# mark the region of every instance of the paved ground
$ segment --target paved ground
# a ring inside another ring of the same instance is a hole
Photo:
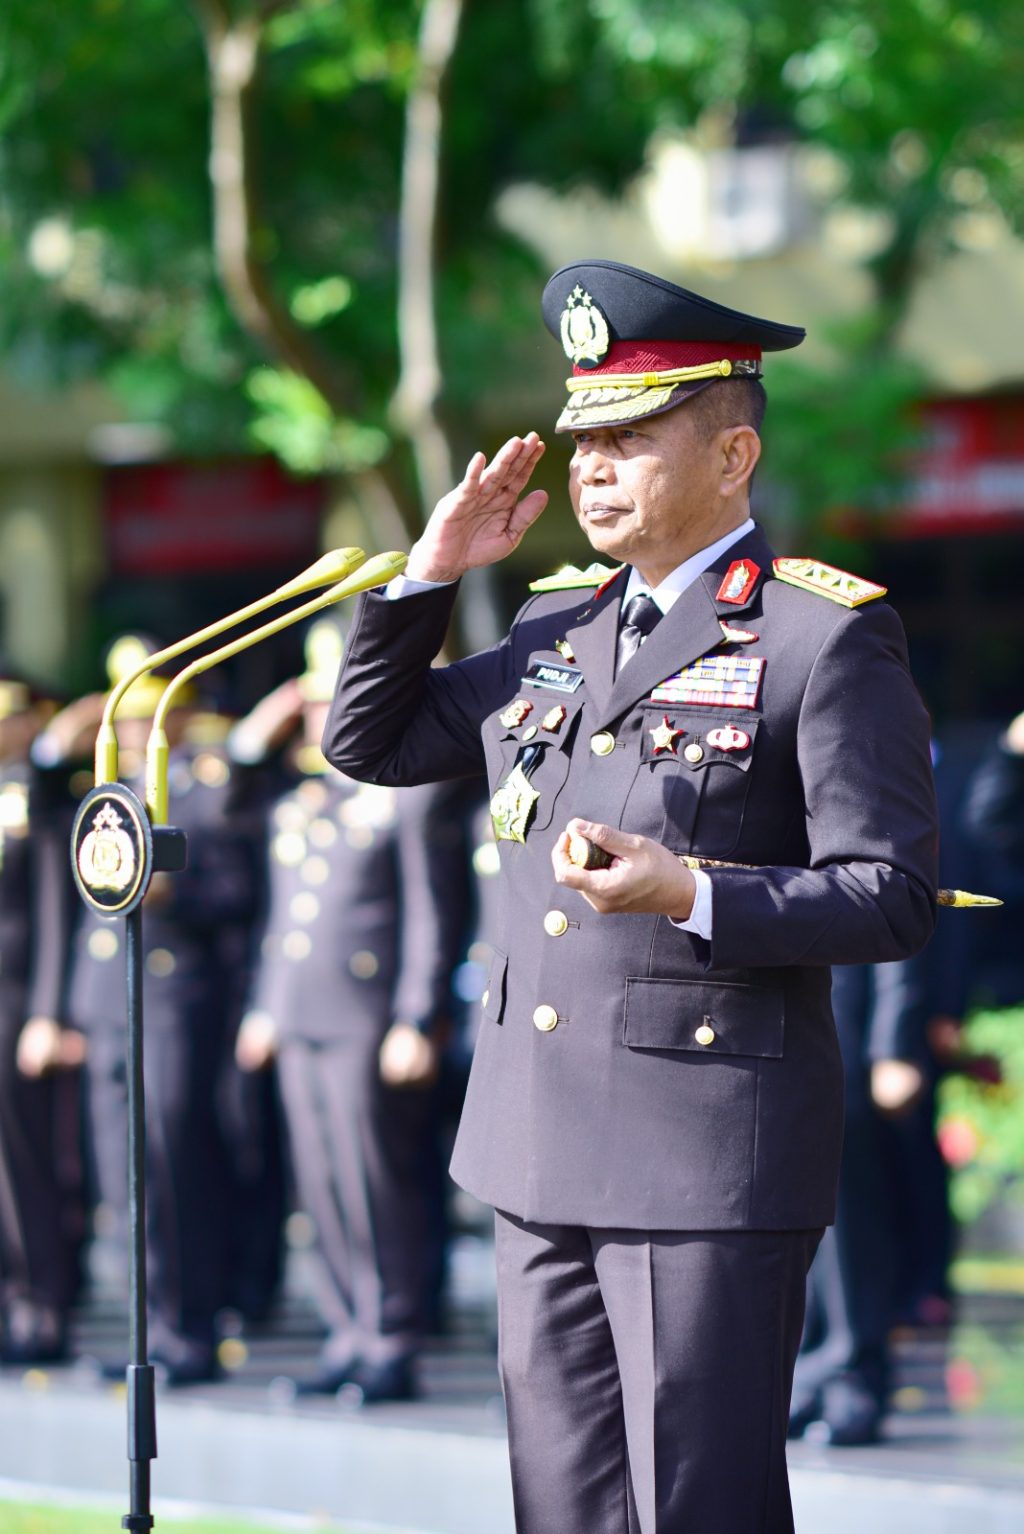
[[[511,1528],[504,1454],[504,1419],[494,1359],[493,1278],[489,1243],[466,1235],[454,1251],[451,1319],[446,1335],[432,1340],[421,1363],[422,1400],[352,1412],[330,1399],[293,1401],[287,1383],[313,1371],[321,1334],[306,1294],[301,1251],[290,1261],[288,1290],[267,1326],[240,1332],[230,1323],[223,1343],[224,1379],[215,1384],[161,1393],[157,1409],[161,1452],[154,1474],[155,1493],[242,1506],[279,1507],[302,1513],[320,1508],[383,1528],[436,1530],[443,1534],[500,1534]],[[837,1451],[796,1443],[790,1455],[800,1531],[907,1528],[927,1534],[970,1528],[972,1534],[997,1534],[1024,1526],[1024,1297],[965,1295],[952,1329],[909,1332],[898,1338],[895,1409],[887,1420],[885,1442],[869,1448]],[[0,1476],[108,1492],[126,1484],[122,1391],[98,1382],[88,1363],[79,1362],[44,1372],[0,1371]],[[75,1349],[98,1360],[123,1354],[125,1330],[124,1306],[114,1291],[101,1283],[75,1317]]]

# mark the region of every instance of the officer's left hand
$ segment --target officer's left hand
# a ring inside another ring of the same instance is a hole
[[[381,1079],[385,1085],[396,1087],[419,1087],[431,1084],[436,1077],[438,1068],[437,1048],[433,1040],[408,1023],[396,1023],[390,1028],[381,1045],[379,1053],[379,1067]]]
[[[604,825],[573,819],[552,850],[552,861],[557,882],[579,891],[593,908],[602,914],[653,912],[683,921],[691,915],[695,891],[693,873],[668,849],[648,838],[624,832]],[[613,863],[606,869],[584,870],[573,864],[568,855],[570,834],[584,836],[612,855]]]

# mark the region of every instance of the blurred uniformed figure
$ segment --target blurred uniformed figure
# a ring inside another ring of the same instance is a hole
[[[155,874],[143,908],[143,939],[147,1189],[147,1252],[150,1310],[150,1354],[169,1384],[186,1384],[216,1376],[216,1316],[227,1300],[229,1179],[217,1094],[232,998],[230,978],[223,966],[223,933],[252,919],[257,903],[256,858],[234,816],[232,771],[224,750],[200,730],[187,699],[167,717],[169,821],[188,834],[188,867],[182,874]],[[89,1119],[99,1195],[123,1232],[127,1181],[125,1046],[126,990],[123,924],[83,908],[74,945],[69,1001],[71,1016],[88,1037]],[[117,714],[120,778],[140,791],[145,742],[164,682],[146,676],[130,688]],[[113,646],[108,665],[113,683],[144,659],[138,636],[125,636]]]
[[[896,1305],[901,1211],[894,1165],[899,1149],[892,1136],[896,1122],[912,1110],[926,1089],[926,971],[921,955],[912,959],[883,964],[842,966],[833,969],[832,1004],[844,1067],[844,1137],[835,1223],[825,1232],[809,1272],[805,1328],[795,1372],[788,1434],[843,1448],[876,1441],[889,1394],[891,1367],[889,1336]]]
[[[20,680],[0,678],[0,1361],[17,1365],[59,1360],[65,1353],[67,1313],[76,1288],[78,1236],[72,1193],[62,1177],[68,1160],[77,1161],[77,1072],[67,1070],[81,1061],[74,1037],[63,1027],[62,990],[72,895],[67,855],[70,803],[61,793],[65,784],[33,769],[29,750],[45,719],[44,708]]]
[[[254,1070],[276,1058],[299,1202],[317,1231],[319,1305],[328,1333],[317,1372],[299,1391],[332,1393],[344,1386],[360,1402],[409,1398],[415,1391],[413,1362],[431,1302],[437,1267],[436,1188],[439,1174],[436,1135],[437,1077],[451,1010],[451,973],[461,954],[468,894],[468,858],[462,790],[395,790],[360,786],[327,765],[318,746],[341,654],[340,636],[332,624],[321,622],[309,631],[306,675],[271,694],[233,733],[232,748],[250,762],[301,720],[301,734],[286,758],[291,781],[272,809],[269,848],[269,906],[252,1000],[237,1041],[238,1061]]]

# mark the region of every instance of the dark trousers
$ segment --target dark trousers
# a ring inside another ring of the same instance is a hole
[[[63,1316],[77,1287],[77,1248],[80,1243],[82,1217],[78,1179],[78,1073],[30,1081],[19,1074],[16,1063],[17,1040],[25,1017],[23,996],[17,991],[10,1000],[0,993],[0,1305],[18,1301]]]
[[[151,1350],[173,1364],[208,1362],[216,1346],[216,1312],[226,1303],[227,1211],[227,1171],[215,1093],[222,1048],[222,1026],[218,1017],[207,1010],[174,1022],[153,1005],[146,1013],[145,1074],[147,1252]],[[124,1021],[111,1022],[90,1030],[87,1068],[90,1122],[99,1195],[113,1215],[120,1241],[127,1242],[127,1099]]]
[[[785,1454],[792,1371],[802,1329],[806,1273],[822,1232],[650,1232],[531,1224],[498,1212],[496,1219],[501,1373],[505,1392],[517,1531],[523,1534],[789,1534],[793,1527]]]
[[[287,1040],[278,1057],[279,1080],[299,1201],[316,1225],[319,1259],[317,1301],[329,1334],[323,1353],[325,1363],[342,1364],[357,1357],[374,1366],[414,1354],[423,1332],[436,1249],[432,1241],[429,1166],[425,1154],[434,1102],[430,1092],[383,1088],[378,1077],[378,1039],[373,1035],[316,1046],[300,1040]]]

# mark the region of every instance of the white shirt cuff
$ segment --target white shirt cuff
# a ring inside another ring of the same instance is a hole
[[[693,873],[696,889],[690,917],[685,920],[672,920],[672,925],[683,931],[691,932],[710,942],[712,935],[712,882],[707,872],[697,868]]]
[[[418,580],[409,578],[402,573],[390,580],[385,589],[385,596],[388,601],[399,600],[404,597],[428,591],[437,590],[455,583],[451,582],[437,582]]]

